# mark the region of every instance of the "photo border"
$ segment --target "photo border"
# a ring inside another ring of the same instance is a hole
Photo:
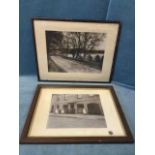
[[[33,38],[34,41],[35,55],[36,68],[38,81],[45,82],[66,82],[83,83],[109,83],[113,80],[112,79],[114,72],[114,68],[116,61],[117,54],[119,43],[121,32],[121,25],[120,21],[115,21],[111,20],[105,21],[107,20],[83,20],[73,19],[75,20],[69,19],[58,19],[42,18],[32,18],[31,20],[32,24]],[[118,32],[116,40],[116,44],[115,44],[113,60],[112,64],[111,71],[109,79],[109,81],[86,81],[70,80],[44,80],[40,78],[39,69],[37,54],[37,46],[35,34],[34,21],[38,21],[36,20],[45,21],[55,21],[70,22],[74,22],[91,23],[99,23],[103,24],[105,23],[114,24],[118,24]]]
[[[28,114],[23,130],[20,139],[20,144],[56,144],[61,143],[59,144],[80,143],[133,143],[134,141],[132,134],[129,127],[122,110],[118,99],[115,92],[114,88],[111,86],[67,86],[49,85],[39,84],[36,89],[36,91],[31,105]],[[43,88],[53,88],[51,87],[56,88],[100,88],[109,89],[114,100],[116,107],[117,112],[118,110],[118,114],[123,125],[126,135],[126,136],[121,137],[123,136],[107,137],[84,137],[28,137],[28,134],[32,119],[36,106],[39,94],[40,94],[40,90]]]

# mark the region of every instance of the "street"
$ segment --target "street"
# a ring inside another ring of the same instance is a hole
[[[47,126],[47,128],[105,128],[107,127],[105,119],[103,116],[88,115],[82,116],[84,115],[68,115],[70,116],[65,115],[61,114],[63,115],[49,115]]]
[[[52,61],[55,61],[53,62],[63,70],[66,72],[89,72],[94,73],[92,72],[97,73],[98,73],[101,71],[94,68],[92,68],[86,65],[82,64],[81,63],[74,60],[70,60],[63,58],[59,56],[51,56]]]

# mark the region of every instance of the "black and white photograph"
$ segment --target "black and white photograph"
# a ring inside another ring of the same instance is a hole
[[[51,106],[48,118],[47,127],[48,128],[106,128],[107,126],[105,118],[103,109],[102,108],[100,98],[98,94],[52,94],[51,102]]]
[[[45,32],[46,38],[47,56],[48,62],[48,72],[68,72],[72,73],[76,72],[83,73],[83,72],[87,73],[99,73],[103,70],[102,69],[104,58],[105,47],[106,33],[102,33],[82,32],[75,32],[55,31],[47,31]]]
[[[108,85],[101,87],[96,86],[86,88],[85,86],[81,87],[70,86],[65,87],[40,84],[36,89],[36,93],[32,102],[21,137],[21,144],[29,143],[33,144],[38,143],[56,144],[57,143],[78,143],[95,142],[99,143],[104,142],[132,142],[133,138],[120,106],[115,92],[113,87]]]
[[[61,21],[38,19],[33,19],[33,25],[34,37],[36,53],[38,79],[41,81],[63,81],[100,82],[109,82],[111,79],[111,75],[113,68],[113,64],[115,56],[115,52],[118,42],[118,37],[120,26],[120,22],[93,22]]]

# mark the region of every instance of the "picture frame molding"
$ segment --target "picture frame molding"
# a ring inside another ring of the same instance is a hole
[[[134,141],[133,137],[121,107],[119,101],[117,97],[114,89],[113,86],[108,86],[110,85],[104,86],[80,86],[82,85],[74,86],[69,86],[51,85],[39,84],[36,89],[36,91],[29,110],[27,118],[20,137],[20,144],[62,144],[81,143],[133,143]],[[32,118],[35,110],[39,94],[41,89],[44,88],[52,88],[50,87],[57,88],[101,88],[108,89],[110,90],[116,106],[118,113],[123,124],[124,129],[126,133],[126,136],[124,137],[119,136],[113,137],[71,137],[27,137],[31,123]]]
[[[66,82],[83,83],[111,83],[114,73],[114,67],[116,63],[117,52],[118,50],[119,42],[121,34],[121,22],[116,20],[115,21],[113,20],[87,20],[73,19],[75,20],[71,19],[55,19],[45,18],[41,18],[37,17],[39,18],[33,18],[31,19],[32,27],[32,31],[34,43],[35,55],[35,59],[36,67],[37,77],[38,81],[43,82],[62,82],[60,83]],[[109,81],[85,81],[69,80],[44,80],[40,78],[39,69],[37,54],[37,48],[36,48],[37,46],[35,34],[34,27],[34,21],[39,21],[37,20],[42,21],[54,21],[71,22],[75,22],[92,23],[98,23],[117,24],[119,25],[117,38],[114,51],[115,51],[114,53],[112,65],[111,72],[110,76]]]

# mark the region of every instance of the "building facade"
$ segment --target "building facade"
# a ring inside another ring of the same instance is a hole
[[[56,114],[76,114],[99,115],[103,115],[103,111],[102,109],[100,100],[99,95],[95,95],[83,94],[79,95],[65,94],[53,94],[52,97],[52,104],[51,111],[49,112]]]

